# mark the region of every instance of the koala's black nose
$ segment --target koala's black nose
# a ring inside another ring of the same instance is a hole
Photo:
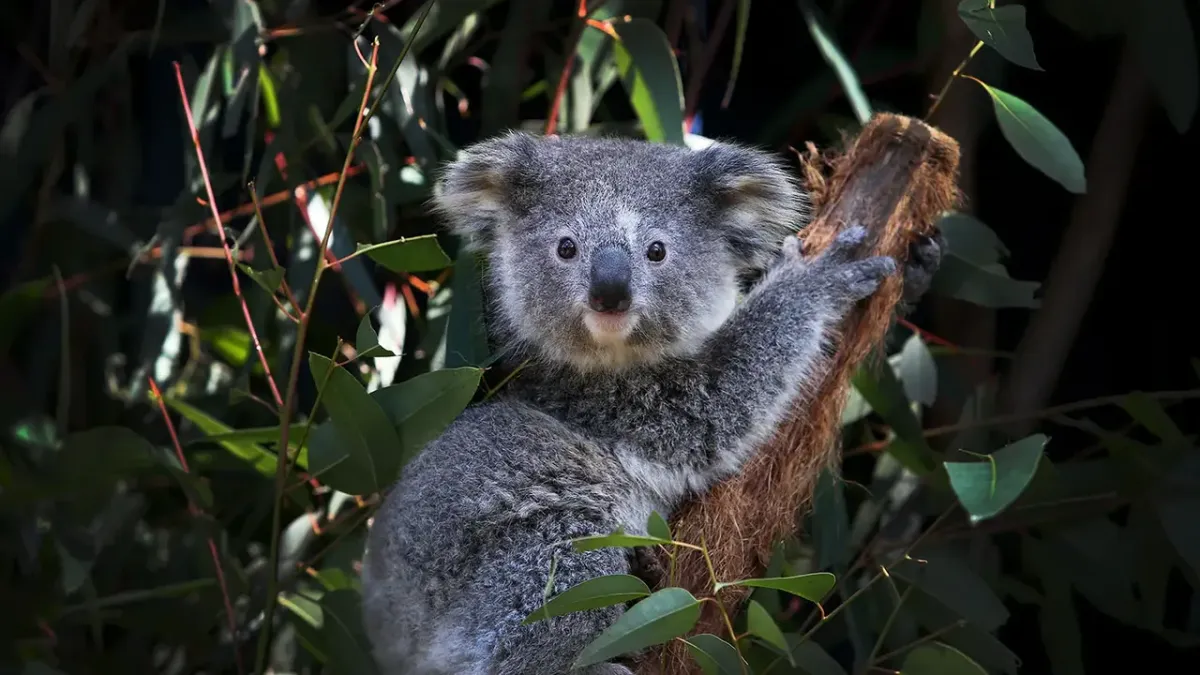
[[[599,250],[592,256],[589,296],[589,306],[594,310],[600,312],[623,312],[629,309],[631,302],[631,272],[630,253],[618,247],[607,247]]]

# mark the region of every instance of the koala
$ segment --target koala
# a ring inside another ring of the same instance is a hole
[[[621,605],[520,624],[551,595],[594,577],[631,572],[631,554],[622,548],[575,552],[569,539],[617,531],[643,535],[652,510],[667,516],[686,498],[735,473],[816,383],[841,319],[897,268],[891,257],[858,258],[867,231],[850,226],[821,254],[806,260],[795,232],[804,222],[806,199],[781,162],[758,150],[722,142],[701,150],[614,138],[542,137],[513,133],[474,145],[446,169],[434,205],[469,251],[483,252],[488,260],[485,282],[489,331],[508,365],[526,364],[494,397],[470,407],[408,464],[374,517],[362,571],[365,624],[376,661],[386,675],[556,675],[568,672],[578,653],[623,613]],[[615,661],[586,668],[587,675],[632,673]],[[747,278],[760,277],[741,298]]]

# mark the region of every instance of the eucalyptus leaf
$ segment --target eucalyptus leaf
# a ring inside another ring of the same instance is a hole
[[[1018,154],[1027,162],[1071,192],[1079,194],[1085,193],[1087,184],[1083,163],[1070,141],[1057,127],[1032,106],[1022,99],[978,80],[974,80],[983,87],[992,99],[995,115],[1003,136]]]
[[[795,661],[788,644],[782,631],[770,614],[760,603],[750,599],[747,607],[746,618],[748,632],[784,653],[789,663],[795,666]]]
[[[936,642],[917,647],[910,651],[905,658],[900,672],[904,675],[987,675],[987,671],[964,653],[948,645]]]
[[[744,671],[744,661],[734,646],[717,636],[708,633],[691,636],[684,639],[688,650],[706,675],[742,675]]]
[[[595,535],[571,539],[574,550],[581,552],[604,548],[629,548],[645,546],[666,545],[672,545],[672,540],[650,536],[630,535],[622,533],[615,533],[606,535]]]
[[[634,109],[642,125],[645,136],[650,141],[682,145],[684,141],[683,116],[683,89],[677,61],[665,34],[654,22],[643,18],[636,18],[631,21],[614,23],[613,28],[618,38],[615,49],[617,65]]]
[[[356,332],[356,336],[354,345],[357,352],[357,358],[361,359],[369,357],[394,357],[398,355],[379,344],[379,337],[371,322],[369,311],[361,320]]]
[[[309,363],[316,386],[323,387],[321,402],[331,420],[313,431],[309,443],[309,456],[314,474],[322,468],[322,481],[346,494],[363,495],[378,492],[389,486],[398,476],[401,459],[397,449],[401,443],[395,429],[382,409],[354,376],[344,368],[336,366],[326,357],[310,352]]]
[[[651,591],[642,580],[635,576],[618,574],[602,576],[584,581],[555,596],[543,605],[529,614],[522,623],[527,624],[570,613],[614,605],[649,596]]]
[[[982,41],[1013,63],[1035,70],[1043,70],[1037,61],[1031,37],[1026,26],[1026,11],[1023,6],[1014,4],[996,7],[993,0],[962,0],[958,6],[958,13],[970,30]]]
[[[818,603],[822,601],[832,589],[836,580],[835,574],[822,572],[785,577],[746,579],[730,582],[722,582],[715,584],[715,591],[730,586],[739,586],[776,589]]]
[[[437,241],[437,236],[432,234],[406,238],[402,237],[395,240],[373,245],[359,245],[357,253],[367,255],[381,265],[395,272],[408,273],[440,270],[450,266],[451,262]]]
[[[700,615],[700,601],[682,588],[670,587],[658,591],[637,603],[581,651],[572,668],[581,668],[610,660],[616,657],[670,641],[685,634],[693,628]]]
[[[1043,456],[1043,448],[1048,441],[1046,435],[1036,434],[1020,440],[996,451],[980,462],[944,462],[951,486],[973,523],[996,516],[1018,498],[1032,479]]]

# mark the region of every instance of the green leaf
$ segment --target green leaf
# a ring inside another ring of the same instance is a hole
[[[1020,496],[1035,474],[1048,438],[1042,434],[1035,434],[1004,447],[991,454],[986,462],[944,462],[951,486],[960,502],[970,515],[971,522],[976,523],[999,514]]]
[[[666,540],[673,540],[669,525],[662,515],[656,511],[652,511],[648,519],[647,528],[647,532],[650,536]]]
[[[1159,402],[1142,392],[1137,391],[1127,394],[1121,404],[1130,416],[1140,424],[1164,441],[1169,443],[1181,445],[1187,444],[1187,440],[1183,433]]]
[[[359,359],[370,357],[396,357],[395,353],[380,345],[378,339],[378,334],[371,323],[370,312],[363,316],[356,331],[355,348]]]
[[[938,219],[936,226],[941,232],[946,243],[946,252],[957,256],[975,265],[986,266],[997,264],[1004,258],[1009,257],[1011,253],[992,229],[972,215],[959,212],[948,212]]]
[[[1069,191],[1078,194],[1086,193],[1086,179],[1083,163],[1070,141],[1056,126],[1025,101],[1009,93],[986,84],[978,80],[974,80],[982,86],[992,98],[995,114],[1002,133],[1011,146],[1026,162],[1057,182]]]
[[[991,6],[990,0],[962,0],[958,7],[958,13],[973,34],[1008,60],[1018,65],[1035,70],[1043,70],[1036,58],[1031,37],[1026,27],[1026,12],[1024,7],[1020,5]]]
[[[321,401],[331,420],[313,431],[309,441],[310,468],[315,475],[320,467],[322,481],[334,488],[352,495],[370,494],[385,489],[397,478],[400,466],[400,441],[395,429],[381,407],[365,390],[361,383],[346,368],[336,367],[328,357],[309,352],[309,363],[315,383],[319,387],[324,383]]]
[[[891,426],[897,438],[890,446],[888,452],[907,468],[920,476],[929,475],[935,467],[933,453],[924,436],[921,426],[910,407],[902,385],[892,368],[885,364],[874,368],[860,367],[852,379],[853,386],[879,415]]]
[[[683,639],[689,652],[701,667],[705,675],[743,675],[744,661],[734,646],[717,636],[710,634],[700,634]]]
[[[1180,134],[1187,133],[1196,114],[1200,76],[1197,67],[1197,58],[1193,28],[1184,0],[1159,0],[1139,3],[1138,16],[1132,23],[1129,39],[1150,81],[1154,86],[1171,122]]]
[[[816,565],[818,569],[828,569],[844,565],[852,552],[850,548],[850,527],[842,481],[830,468],[826,467],[820,473],[813,494],[813,506],[810,529],[816,551]]]
[[[439,245],[437,235],[431,234],[406,238],[402,237],[396,240],[370,245],[358,245],[356,255],[365,254],[381,265],[393,271],[403,273],[435,271],[450,267],[451,261]]]
[[[677,61],[665,34],[652,20],[636,18],[628,22],[614,22],[613,28],[619,38],[615,46],[616,63],[634,109],[649,141],[683,145],[684,141],[683,116],[683,90]]]
[[[571,539],[574,550],[581,552],[604,548],[616,547],[621,548],[629,548],[646,546],[667,545],[673,544],[672,540],[650,536],[630,535],[619,532],[605,535],[595,535]]]
[[[788,634],[788,642],[791,647],[790,654],[795,664],[806,675],[846,675],[845,669],[814,640],[806,640],[800,641],[800,634]]]
[[[483,261],[481,257],[461,250],[455,262],[451,287],[451,307],[446,330],[445,357],[445,367],[449,368],[461,366],[482,366],[490,357],[481,283]]]
[[[739,0],[738,7],[732,68],[728,84],[722,102],[722,108],[728,107],[732,97],[740,70],[748,27],[751,5],[751,0]]]
[[[914,587],[904,608],[925,631],[942,631],[940,641],[966,654],[973,660],[989,669],[1012,675],[1017,675],[1021,660],[991,633],[964,621],[939,602],[918,588]],[[960,627],[945,630],[960,621]]]
[[[618,574],[598,577],[584,581],[555,596],[524,619],[522,624],[529,624],[555,616],[619,604],[650,595],[650,589],[642,580],[635,576]]]
[[[769,613],[760,603],[750,599],[747,609],[747,628],[748,632],[783,652],[791,665],[795,665],[794,659],[788,644],[781,630]]]
[[[269,428],[258,430],[237,431],[205,412],[179,399],[164,394],[163,400],[167,405],[194,424],[212,441],[217,443],[228,452],[251,465],[254,469],[265,476],[273,477],[276,469],[277,456],[252,440],[261,434],[270,436],[271,440],[279,440],[279,428]],[[298,424],[293,433],[298,434],[304,426]],[[295,437],[291,431],[290,436]]]
[[[374,675],[379,672],[371,655],[371,646],[362,627],[362,615],[360,595],[347,589],[326,593],[321,599],[320,603],[324,621],[322,631],[332,672],[360,675]]]
[[[399,438],[399,443],[392,448],[397,457],[397,468],[401,468],[427,444],[438,437],[452,423],[471,401],[478,387],[483,371],[477,368],[463,367],[439,370],[421,374],[397,384],[376,390],[369,395],[383,411]]]
[[[1026,562],[1026,568],[1040,577],[1044,595],[1039,614],[1040,630],[1053,671],[1054,675],[1084,675],[1085,671],[1082,663],[1082,640],[1073,598],[1072,581],[1068,566],[1042,543],[1030,537],[1021,537],[1022,555]]]
[[[905,657],[901,670],[902,675],[987,675],[987,671],[964,653],[948,645],[936,642],[915,648]]]
[[[1033,297],[1040,287],[1039,283],[1011,279],[1001,265],[980,266],[963,259],[952,252],[943,257],[941,266],[934,277],[932,287],[938,294],[955,298],[985,307],[994,308],[1018,307],[1025,308],[1037,308],[1041,306],[1040,299]]]
[[[280,438],[280,429],[277,425],[269,427],[258,427],[218,432],[214,433],[206,431],[207,436],[202,440],[215,442],[230,441],[241,441],[255,443],[277,443]],[[289,447],[296,447],[306,425],[305,423],[296,423],[289,426]]]
[[[238,268],[252,280],[269,294],[273,296],[280,287],[286,272],[283,268],[276,267],[260,270],[255,269],[244,263],[238,263]]]
[[[806,599],[816,603],[821,602],[833,587],[836,580],[835,574],[822,572],[794,576],[750,579],[729,582],[722,582],[715,584],[714,592],[729,586],[739,586],[765,588],[769,588],[786,592]]]
[[[580,668],[610,660],[616,657],[669,641],[685,634],[694,627],[700,613],[700,602],[687,591],[681,588],[672,587],[657,591],[628,610],[613,624],[582,650],[572,667]]]
[[[937,396],[937,369],[931,353],[919,334],[914,333],[906,341],[900,353],[899,376],[907,397],[913,401],[919,402],[927,406],[932,406]]]
[[[810,0],[801,0],[800,7],[806,24],[813,39],[826,62],[833,68],[852,107],[859,124],[865,124],[873,114],[870,104],[863,90],[857,74],[834,40],[831,33],[818,18]]]
[[[920,563],[915,560],[905,560],[893,567],[890,573],[915,585],[963,618],[986,631],[993,631],[1006,623],[1009,617],[1009,613],[1004,603],[965,557],[952,549],[940,547],[936,548],[920,548],[911,555],[924,561]]]

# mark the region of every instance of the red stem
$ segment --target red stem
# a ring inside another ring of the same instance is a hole
[[[207,542],[214,566],[219,586],[222,593],[224,605],[230,632],[233,640],[235,660],[239,675],[245,674],[244,667],[236,639],[237,633],[235,616],[219,555],[214,539],[210,535]],[[162,397],[161,391],[152,377],[147,377],[147,380],[164,420],[178,459],[184,472],[190,475],[190,470],[175,429]],[[188,495],[188,504],[189,512],[195,516],[202,512]]]
[[[264,370],[272,395],[277,405],[282,407],[284,402],[269,366],[268,360],[263,350],[246,301],[242,293],[235,263],[223,229],[219,235],[230,273],[233,291],[239,301],[245,322]],[[220,214],[216,206],[216,201],[187,94],[179,63],[175,61],[174,65],[180,96],[205,187],[209,205],[215,222],[221,222]]]

